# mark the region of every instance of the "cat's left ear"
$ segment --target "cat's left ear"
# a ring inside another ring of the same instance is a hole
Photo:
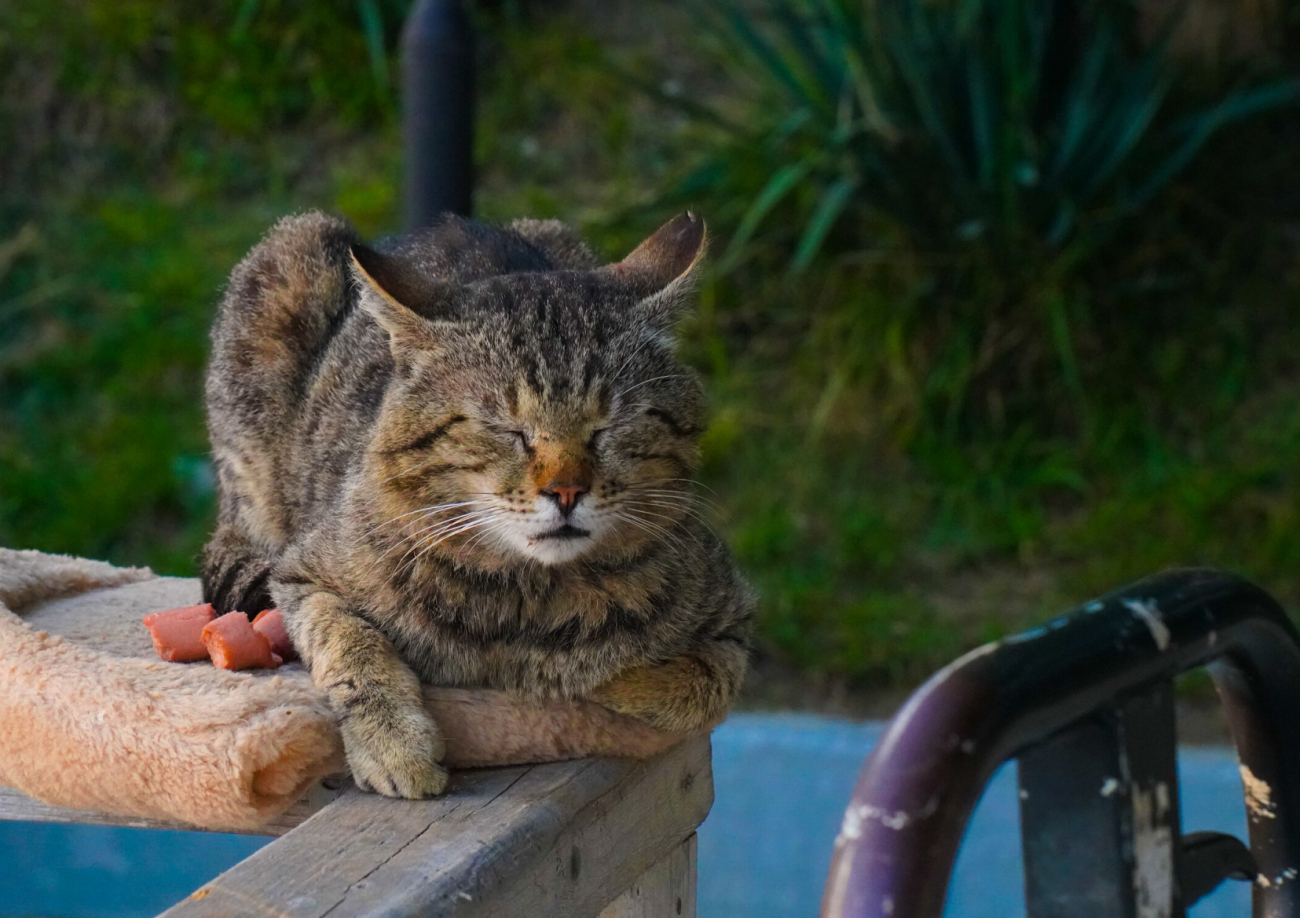
[[[614,274],[630,282],[635,292],[641,297],[636,309],[654,324],[665,328],[674,325],[689,308],[707,245],[707,231],[704,221],[688,210],[664,224],[621,261],[609,267]]]
[[[444,282],[430,280],[404,260],[383,254],[358,243],[351,246],[352,272],[361,292],[360,304],[387,333],[395,356],[408,349],[430,350],[438,347],[437,320],[448,316],[451,292]]]

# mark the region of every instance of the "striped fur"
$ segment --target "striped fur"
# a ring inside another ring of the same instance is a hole
[[[207,388],[209,424],[221,495],[218,526],[204,556],[204,595],[222,611],[278,604],[299,649],[342,720],[350,764],[359,783],[393,796],[425,796],[443,789],[442,738],[419,704],[419,683],[492,687],[533,698],[589,698],[666,730],[694,731],[720,720],[741,685],[750,641],[752,599],[727,550],[706,525],[692,481],[705,406],[700,382],[673,355],[672,328],[690,300],[691,282],[704,245],[703,225],[688,215],[673,220],[620,263],[603,266],[563,224],[528,220],[500,229],[454,218],[372,250],[346,224],[319,213],[282,220],[234,271],[216,319]]]

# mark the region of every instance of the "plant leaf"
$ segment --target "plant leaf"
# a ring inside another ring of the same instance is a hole
[[[734,266],[744,246],[770,211],[802,180],[808,175],[815,163],[815,159],[809,158],[798,162],[789,164],[777,171],[756,197],[742,219],[719,266],[719,271],[725,271]]]
[[[809,221],[794,257],[791,267],[793,272],[798,273],[806,269],[817,255],[827,235],[839,218],[858,186],[856,177],[842,177],[832,184],[826,191]]]

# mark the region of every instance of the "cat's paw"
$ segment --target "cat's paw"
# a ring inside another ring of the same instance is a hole
[[[689,733],[715,726],[725,713],[725,703],[705,670],[699,662],[689,657],[678,657],[663,665],[634,667],[591,692],[592,700],[617,713],[638,719],[660,730],[673,733]]]
[[[341,723],[347,760],[355,782],[360,788],[396,798],[419,799],[436,796],[444,791],[448,782],[448,771],[437,763],[445,753],[445,744],[438,728],[424,710],[407,712],[378,721],[373,718],[347,717]]]

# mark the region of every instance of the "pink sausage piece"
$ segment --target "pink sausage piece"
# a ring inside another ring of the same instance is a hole
[[[217,618],[203,628],[202,639],[216,667],[231,670],[278,667],[283,660],[272,651],[270,641],[262,634],[254,630],[247,616],[241,612],[232,612]]]
[[[170,662],[190,662],[208,659],[209,653],[202,636],[207,625],[217,617],[212,605],[207,603],[151,613],[143,617],[143,623],[150,633],[156,653],[162,660]]]
[[[292,643],[283,620],[282,614],[277,607],[260,612],[252,621],[253,628],[269,640],[273,652],[287,661],[298,659],[298,654]]]

